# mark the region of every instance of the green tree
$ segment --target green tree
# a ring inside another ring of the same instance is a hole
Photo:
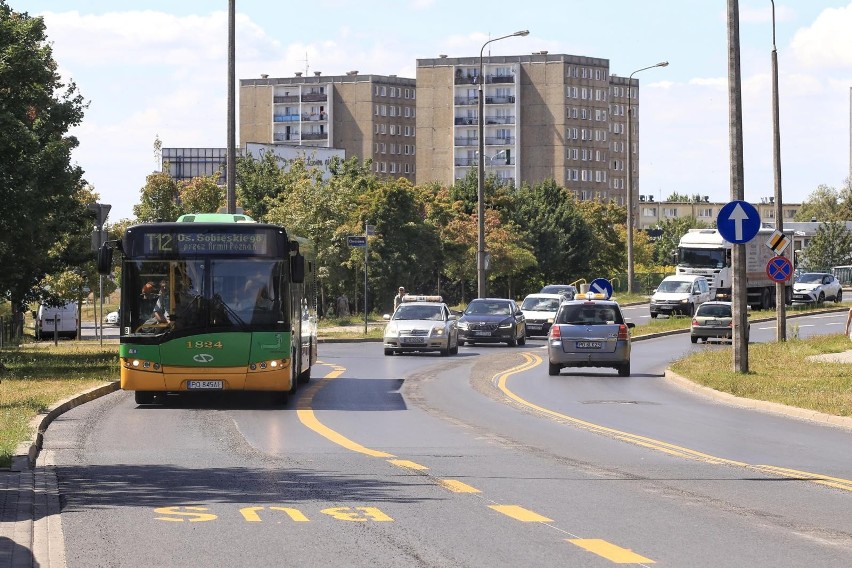
[[[830,221],[819,224],[815,234],[801,254],[799,262],[804,269],[811,271],[826,271],[835,266],[852,264],[852,233],[848,230],[844,221]]]
[[[68,135],[69,129],[81,123],[86,106],[74,83],[64,84],[58,74],[43,19],[12,10],[4,0],[0,0],[0,143],[0,232],[3,236],[0,245],[0,294],[19,309],[39,291],[33,286],[49,273],[60,271],[69,257],[62,245],[70,240],[70,235],[86,232],[88,221],[86,209],[75,197],[84,183],[82,170],[71,162],[71,152],[79,144],[76,138]],[[44,254],[58,242],[54,254]]]
[[[179,202],[179,192],[177,182],[165,171],[151,173],[147,176],[145,185],[140,191],[140,203],[133,206],[133,213],[140,222],[150,222],[159,220],[166,221],[175,221],[181,215],[181,208]]]
[[[225,189],[217,184],[219,173],[209,176],[199,176],[178,186],[180,207],[181,212],[185,214],[198,213],[216,213],[225,203]]]
[[[691,198],[687,195],[678,193],[680,192],[675,191],[666,198],[666,202],[689,202]]]
[[[810,221],[815,220],[821,222],[833,221],[841,219],[841,195],[836,188],[825,185],[819,185],[817,189],[810,193],[808,197],[796,213],[794,219],[797,221]]]
[[[235,188],[237,201],[247,214],[256,220],[264,220],[272,204],[270,200],[277,199],[284,190],[284,169],[280,167],[277,156],[271,151],[265,151],[259,160],[251,156],[242,156],[237,158],[235,167],[236,173]]]
[[[682,236],[687,233],[690,228],[707,228],[707,224],[698,220],[692,216],[687,217],[667,218],[659,223],[658,228],[662,230],[662,234],[654,243],[654,248],[653,259],[656,264],[667,266],[674,265],[673,257]]]

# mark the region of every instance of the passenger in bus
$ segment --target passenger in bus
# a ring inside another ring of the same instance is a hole
[[[267,286],[263,285],[257,293],[257,297],[255,303],[255,309],[266,310],[271,310],[273,306],[273,302],[270,298]]]

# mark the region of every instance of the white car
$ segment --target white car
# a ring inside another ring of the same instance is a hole
[[[105,324],[114,325],[119,325],[119,311],[114,311],[110,312],[105,316],[104,321]]]
[[[437,351],[443,356],[458,354],[458,318],[442,300],[441,296],[420,296],[406,295],[393,314],[383,316],[388,321],[384,333],[384,352],[386,356],[407,352],[422,352]]]
[[[549,332],[561,302],[567,300],[565,295],[558,293],[535,293],[527,295],[521,305],[521,310],[524,315],[526,323],[526,332],[527,336],[532,336],[536,335],[547,336]]]
[[[818,304],[830,299],[838,303],[842,301],[842,287],[840,282],[830,273],[807,272],[800,275],[796,280],[793,286],[792,300],[793,304],[801,303]]]

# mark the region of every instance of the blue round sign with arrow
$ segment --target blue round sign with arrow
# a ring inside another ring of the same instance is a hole
[[[613,287],[610,281],[606,279],[602,278],[597,278],[591,282],[589,286],[589,291],[593,293],[603,295],[605,299],[610,299],[612,295],[613,291]]]
[[[761,222],[759,214],[756,208],[746,201],[736,200],[728,203],[720,209],[717,219],[717,227],[723,238],[729,242],[736,244],[746,243],[755,237],[761,227]]]

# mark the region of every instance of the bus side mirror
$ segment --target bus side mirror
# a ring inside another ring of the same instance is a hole
[[[112,266],[113,250],[106,242],[98,249],[97,258],[97,269],[99,274],[108,275],[111,271]]]
[[[305,276],[305,260],[303,255],[297,253],[295,256],[291,257],[290,269],[291,273],[291,281],[294,283],[303,283]]]

